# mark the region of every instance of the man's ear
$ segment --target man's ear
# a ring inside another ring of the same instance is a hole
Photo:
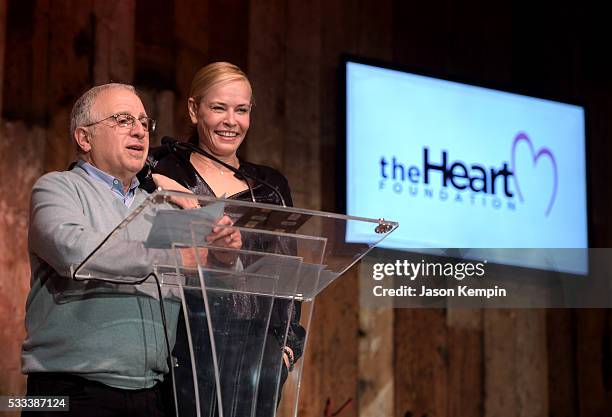
[[[193,124],[197,124],[197,111],[198,105],[193,97],[188,98],[188,110],[190,118]]]
[[[79,127],[75,130],[74,137],[78,147],[80,148],[82,152],[86,153],[91,150],[91,145],[90,141],[91,137],[91,133],[85,127]]]

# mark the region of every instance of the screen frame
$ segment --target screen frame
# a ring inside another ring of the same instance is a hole
[[[454,77],[431,70],[389,62],[371,58],[367,58],[349,54],[341,54],[338,69],[338,104],[336,168],[336,208],[338,213],[347,215],[347,155],[348,138],[347,133],[347,64],[352,63],[361,64],[447,81],[459,83],[470,86],[486,88],[501,92],[515,94],[531,98],[548,100],[564,104],[580,106],[584,113],[585,189],[587,248],[593,247],[594,239],[593,233],[594,229],[592,210],[592,190],[591,171],[589,162],[591,159],[589,119],[589,111],[585,104],[574,98],[563,97],[549,94],[545,95],[535,94],[527,89],[518,87],[514,85],[500,84],[473,80],[466,77]]]

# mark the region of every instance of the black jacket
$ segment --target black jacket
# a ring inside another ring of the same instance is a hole
[[[162,174],[176,181],[196,194],[216,197],[213,191],[199,174],[190,162],[191,151],[181,149],[175,150],[168,146],[162,146],[151,149],[145,166],[138,176],[142,188],[152,193],[156,188],[151,176],[152,173]],[[266,182],[275,187],[282,196],[287,206],[293,206],[288,182],[282,174],[273,168],[240,160],[239,171]],[[281,205],[281,201],[277,194],[262,182],[246,177],[251,186],[257,202],[270,204]],[[245,201],[251,201],[250,191],[246,190],[227,197],[227,198]],[[237,178],[241,176],[235,174]]]

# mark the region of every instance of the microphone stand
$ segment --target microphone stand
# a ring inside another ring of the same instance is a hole
[[[276,188],[266,181],[260,178],[258,178],[246,172],[243,172],[228,164],[197,146],[190,143],[182,142],[170,137],[166,136],[161,141],[162,144],[168,146],[173,149],[181,148],[195,152],[205,157],[218,163],[234,173],[246,182],[250,193],[252,202],[256,203],[256,201],[252,187],[249,182],[248,178],[263,184],[273,191],[279,198],[283,207],[287,207],[284,199],[281,193]]]

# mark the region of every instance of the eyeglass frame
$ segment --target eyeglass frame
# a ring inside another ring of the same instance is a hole
[[[155,132],[156,124],[156,120],[146,116],[138,118],[128,113],[116,113],[98,121],[90,123],[81,127],[89,127],[107,120],[111,118],[114,118],[117,125],[121,128],[126,128],[129,126],[121,126],[117,118],[120,116],[124,116],[128,117],[131,121],[131,126],[128,128],[133,129],[137,120],[140,122],[146,132],[151,133]],[[143,121],[142,123],[143,118],[147,120],[149,127],[145,128]]]

